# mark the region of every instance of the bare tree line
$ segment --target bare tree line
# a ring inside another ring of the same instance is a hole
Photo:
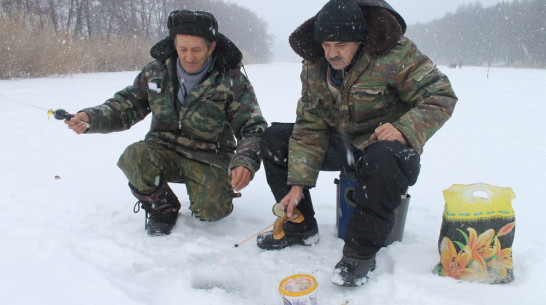
[[[448,14],[443,18],[429,23],[413,25],[409,27],[407,35],[415,41],[423,52],[433,58],[436,62],[444,64],[484,65],[489,64],[513,67],[546,67],[546,0],[521,0],[509,3],[503,2],[487,8],[483,8],[480,2],[459,7],[456,13]]]
[[[252,12],[236,5],[217,0],[0,0],[0,8],[9,16],[19,16],[36,18],[41,26],[50,25],[56,31],[67,31],[75,37],[90,39],[97,37],[110,41],[122,35],[155,41],[167,35],[166,22],[169,12],[176,9],[197,9],[209,11],[216,15],[220,25],[220,31],[233,40],[242,49],[252,56],[257,62],[267,62],[271,57],[271,36],[267,31],[267,25]],[[250,38],[247,34],[250,30],[253,34]]]

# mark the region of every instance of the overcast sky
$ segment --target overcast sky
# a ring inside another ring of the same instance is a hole
[[[288,56],[292,56],[292,52],[288,44],[288,37],[292,31],[309,18],[315,15],[328,0],[225,0],[228,2],[234,2],[253,11],[267,22],[269,27],[269,32],[275,36],[275,42],[273,47],[274,57],[275,60]],[[448,12],[455,12],[458,6],[471,3],[480,2],[485,8],[501,2],[512,2],[512,0],[443,0],[439,1],[427,0],[388,0],[387,2],[397,11],[401,14],[409,26],[416,23],[422,22],[426,22],[441,18]]]

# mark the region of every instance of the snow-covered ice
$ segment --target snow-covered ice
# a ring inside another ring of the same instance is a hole
[[[283,304],[277,288],[281,280],[296,273],[312,274],[319,281],[318,304],[389,304],[422,305],[543,304],[546,273],[546,240],[543,226],[546,210],[542,193],[546,182],[546,109],[545,105],[546,70],[492,68],[487,79],[487,68],[471,67],[448,69],[440,67],[449,76],[459,99],[453,118],[425,145],[419,182],[409,190],[412,198],[403,241],[385,248],[378,254],[376,271],[363,288],[341,288],[330,283],[333,267],[341,256],[342,241],[336,237],[334,173],[321,173],[317,187],[312,191],[320,232],[320,242],[314,247],[295,247],[277,251],[265,251],[258,248],[254,238],[236,248],[232,247],[272,223],[276,217],[270,212],[274,202],[262,169],[236,202],[233,214],[218,223],[204,223],[192,218],[187,209],[189,202],[183,185],[172,185],[184,205],[177,226],[169,237],[149,237],[144,230],[144,215],[131,212],[135,201],[116,162],[126,146],[143,138],[149,127],[149,118],[125,132],[105,135],[75,135],[61,121],[47,120],[46,110],[50,108],[64,108],[70,112],[99,104],[133,81],[137,72],[88,74],[66,77],[0,81],[0,102],[2,106],[0,164],[0,299],[2,304],[224,304]],[[437,244],[444,204],[442,191],[454,184],[468,184],[477,182],[512,187],[517,197],[513,202],[517,226],[513,250],[516,279],[510,284],[493,285],[465,282],[433,275],[431,271],[439,259]],[[263,112],[269,122],[294,120],[296,104],[300,93],[299,64],[276,63],[246,66],[246,70],[255,88]]]

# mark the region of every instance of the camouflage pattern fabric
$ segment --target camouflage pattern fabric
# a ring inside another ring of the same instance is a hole
[[[344,82],[341,91],[341,103],[337,104],[328,86],[329,69],[325,57],[313,63],[304,60],[301,76],[302,86],[302,96],[298,103],[296,124],[289,144],[289,168],[288,185],[297,185],[314,186],[327,149],[329,133],[333,131],[346,138],[352,144],[362,150],[374,142],[369,139],[376,128],[382,124],[391,122],[405,136],[410,146],[421,155],[425,143],[451,116],[457,100],[448,78],[437,69],[430,59],[421,53],[412,41],[404,37],[386,53],[375,55],[363,51],[348,77]]]
[[[207,164],[182,157],[176,152],[152,141],[147,140],[135,143],[126,148],[119,160],[118,165],[133,186],[144,194],[155,192],[163,178],[168,182],[185,183],[190,200],[190,209],[195,217],[205,221],[217,221],[229,215],[233,209],[233,190],[231,186],[231,178],[227,171]]]
[[[253,175],[260,168],[259,137],[268,124],[262,116],[251,82],[237,68],[224,72],[213,62],[204,81],[193,89],[188,95],[184,107],[178,102],[175,89],[178,85],[175,68],[176,58],[171,58],[164,60],[156,60],[145,66],[132,85],[118,92],[102,105],[82,110],[90,116],[90,128],[86,133],[106,133],[128,129],[151,113],[153,113],[150,131],[145,138],[175,151],[186,158],[208,164],[226,170],[242,165],[249,169]]]
[[[185,183],[190,197],[190,209],[196,217],[208,221],[214,221],[229,215],[233,208],[230,169],[240,166],[247,168],[253,176],[261,165],[260,136],[268,125],[262,115],[251,82],[240,72],[242,53],[227,37],[219,34],[216,48],[212,54],[212,62],[203,81],[188,94],[183,106],[176,97],[179,84],[176,74],[176,52],[173,38],[169,36],[158,42],[149,52],[156,60],[145,66],[136,78],[133,84],[118,92],[103,104],[95,107],[83,109],[90,117],[90,127],[87,133],[107,133],[126,130],[152,113],[151,127],[143,142],[136,143],[128,147],[118,164],[134,187],[141,193],[153,192],[162,180]]]

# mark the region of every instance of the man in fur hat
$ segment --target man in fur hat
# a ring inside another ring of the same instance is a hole
[[[138,201],[133,210],[137,213],[142,206],[146,213],[146,230],[151,235],[165,235],[170,233],[176,222],[181,204],[167,182],[185,183],[190,201],[189,208],[194,216],[204,221],[217,221],[229,215],[233,209],[234,190],[238,191],[247,186],[260,166],[260,136],[267,126],[260,109],[251,83],[240,71],[242,52],[227,38],[218,32],[218,25],[214,16],[208,12],[182,10],[172,12],[168,19],[169,36],[155,45],[151,50],[151,54],[156,60],[145,66],[132,85],[118,92],[102,105],[82,110],[65,123],[77,133],[106,133],[128,129],[152,112],[151,128],[144,140],[130,145],[119,159],[118,165],[129,180],[130,189]]]
[[[315,184],[320,170],[355,172],[356,187],[351,199],[357,204],[345,232],[343,256],[334,269],[333,283],[344,286],[356,286],[364,284],[370,271],[375,268],[375,255],[386,241],[394,222],[394,210],[399,206],[407,188],[416,182],[420,168],[420,157],[425,143],[451,116],[457,99],[448,80],[425,55],[420,52],[412,41],[403,36],[406,29],[405,21],[389,4],[381,0],[356,1],[352,0],[330,0],[316,16],[308,20],[292,33],[289,40],[294,51],[304,58],[301,75],[302,95],[298,103],[296,124],[274,124],[263,133],[261,144],[267,179],[276,200],[284,205],[289,220],[283,224],[284,235],[266,231],[257,237],[258,246],[264,249],[278,249],[297,244],[308,245],[318,241],[318,228],[309,191]],[[303,221],[295,211],[296,207],[303,217]]]

